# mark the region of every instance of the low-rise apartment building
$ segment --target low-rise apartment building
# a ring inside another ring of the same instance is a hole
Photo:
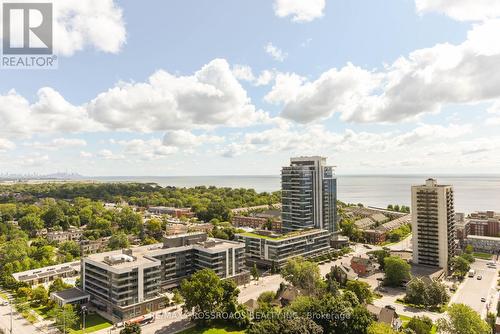
[[[241,233],[236,235],[239,241],[243,242],[245,246],[246,260],[250,265],[256,264],[262,267],[280,267],[284,265],[288,259],[299,256],[305,257],[316,256],[328,251],[331,249],[330,244],[331,233],[327,230],[313,229],[296,231],[285,234],[274,234],[268,231],[258,231],[254,233]]]
[[[56,243],[67,241],[79,241],[83,235],[83,231],[79,229],[73,228],[67,231],[58,231],[48,232],[46,235],[46,239],[50,242],[58,242]]]
[[[61,278],[76,277],[80,272],[80,261],[76,261],[72,262],[66,263],[40,268],[34,269],[22,272],[11,274],[16,281],[25,283],[30,286],[34,286],[42,284],[48,284],[52,282],[57,278]]]
[[[495,254],[500,254],[500,237],[491,237],[483,236],[469,235],[465,240],[465,245],[469,245],[473,247],[474,251],[485,252]]]
[[[245,246],[237,242],[208,238],[206,233],[189,233],[185,234],[166,237],[163,243],[91,255],[83,259],[82,280],[83,290],[91,295],[93,304],[103,312],[113,321],[124,321],[143,314],[165,308],[165,300],[163,292],[178,286],[181,280],[188,277],[196,271],[205,268],[209,268],[215,271],[219,277],[234,279],[240,283],[248,280],[249,275],[245,268],[244,261]]]
[[[274,231],[281,231],[282,227],[282,223],[281,219],[275,219],[267,217],[263,217],[256,215],[254,216],[236,216],[232,218],[231,223],[236,227],[249,227],[255,229],[263,229],[268,223],[270,228]]]
[[[154,207],[149,207],[148,210],[149,213],[157,215],[162,215],[166,214],[177,218],[183,217],[190,218],[195,216],[195,213],[191,211],[191,208],[180,208],[168,207],[160,206],[156,206]]]

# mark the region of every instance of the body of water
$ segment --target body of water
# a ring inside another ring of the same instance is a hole
[[[426,176],[414,175],[338,175],[338,196],[339,200],[350,203],[362,203],[369,206],[385,207],[390,204],[410,205],[411,197],[410,186],[425,183]],[[455,192],[455,208],[457,212],[470,212],[480,210],[493,210],[500,211],[500,175],[480,176],[472,176],[444,175],[442,176],[434,176],[440,184],[448,184],[453,185]],[[98,177],[94,179],[99,181],[128,182],[145,182],[156,183],[162,186],[191,187],[199,185],[238,188],[252,188],[259,192],[280,190],[280,176],[181,176],[179,177]]]

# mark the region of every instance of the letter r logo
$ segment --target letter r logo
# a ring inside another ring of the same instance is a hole
[[[53,12],[52,3],[3,3],[3,54],[10,54],[14,55],[25,54],[52,54],[53,48]]]

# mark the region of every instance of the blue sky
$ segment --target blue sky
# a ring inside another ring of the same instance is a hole
[[[500,80],[495,73],[500,70],[500,49],[493,46],[499,27],[500,7],[489,0],[461,0],[448,5],[436,0],[363,0],[145,1],[87,0],[77,6],[69,0],[55,0],[57,28],[54,38],[60,66],[55,70],[0,70],[0,173],[50,173],[60,171],[75,172],[86,175],[183,175],[276,174],[292,155],[320,154],[328,157],[341,174],[417,173],[493,173],[498,163],[500,112]]]

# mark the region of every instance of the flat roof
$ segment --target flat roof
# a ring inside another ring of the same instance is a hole
[[[151,251],[162,247],[162,243],[160,243],[150,245],[131,248],[132,253],[133,261],[122,261],[115,264],[111,264],[104,261],[108,258],[115,257],[117,258],[121,256],[126,255],[122,249],[100,253],[92,254],[85,258],[92,261],[99,262],[107,266],[118,269],[133,268],[145,264],[154,263],[157,261],[148,256]]]
[[[89,298],[90,296],[89,294],[76,287],[71,288],[60,291],[51,293],[51,296],[54,296],[62,300],[66,300],[71,301],[80,299]]]
[[[159,263],[159,260],[155,259],[154,256],[182,251],[186,251],[190,249],[200,249],[210,253],[211,252],[219,252],[237,246],[244,247],[244,244],[238,242],[212,238],[208,238],[207,241],[176,247],[163,248],[163,243],[159,243],[131,248],[131,260],[127,261],[128,260],[121,261],[114,264],[105,261],[106,258],[115,256],[118,259],[121,255],[125,258],[130,257],[121,250],[117,250],[101,253],[92,254],[84,258],[99,263],[111,268],[122,269],[133,268],[145,264]],[[170,236],[174,239],[183,236],[195,235],[204,233],[203,231],[198,233],[192,233]]]
[[[318,233],[319,232],[327,231],[328,230],[314,229],[309,229],[307,230],[295,231],[275,236],[262,235],[254,232],[251,232],[237,233],[237,235],[249,237],[259,238],[263,239],[274,240],[278,241],[279,240],[283,240],[296,237],[305,236]]]
[[[495,241],[500,243],[500,238],[498,237],[479,236],[477,235],[468,235],[467,238],[470,239],[487,240]]]
[[[56,265],[39,268],[12,274],[15,279],[19,281],[23,281],[46,277],[53,275],[60,274],[73,271],[80,271],[80,261],[73,261],[75,262],[64,263]]]

